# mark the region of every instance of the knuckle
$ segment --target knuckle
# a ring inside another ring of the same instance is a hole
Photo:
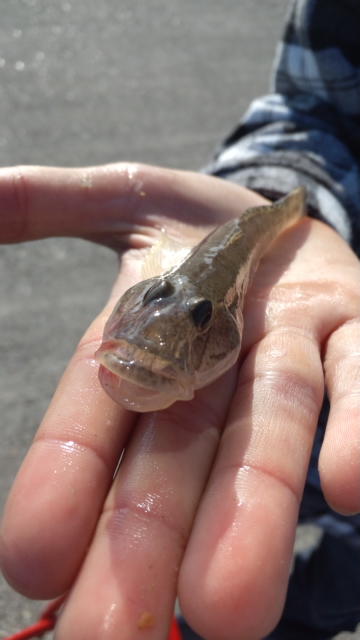
[[[164,509],[161,498],[154,501],[154,495],[149,496],[143,495],[138,500],[135,494],[126,496],[122,494],[116,501],[116,504],[104,510],[104,514],[106,521],[105,526],[108,534],[111,539],[118,540],[129,535],[134,536],[134,532],[137,531],[136,537],[139,538],[143,533],[146,538],[152,530],[156,530],[158,535],[166,534],[174,537],[181,548],[185,548],[187,543],[189,526],[185,526],[181,525],[180,520],[170,509]]]

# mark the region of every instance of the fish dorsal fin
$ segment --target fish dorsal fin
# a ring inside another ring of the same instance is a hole
[[[168,236],[164,230],[162,230],[160,239],[158,241],[149,251],[143,263],[141,270],[142,279],[148,279],[162,274],[170,270],[181,263],[189,254],[194,247],[185,246],[179,243]]]

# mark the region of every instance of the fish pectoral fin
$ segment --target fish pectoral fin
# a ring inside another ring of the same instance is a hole
[[[149,251],[142,265],[141,271],[141,275],[144,280],[160,275],[170,270],[174,267],[179,265],[189,254],[194,247],[185,246],[179,243],[168,236],[164,230],[162,230],[160,239]]]

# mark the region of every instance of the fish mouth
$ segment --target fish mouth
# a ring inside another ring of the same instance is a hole
[[[124,340],[114,340],[105,341],[95,354],[95,358],[109,371],[119,377],[133,384],[154,392],[159,392],[169,394],[180,400],[187,400],[193,398],[193,392],[191,385],[190,377],[182,372],[172,363],[151,352],[147,348],[142,349]]]

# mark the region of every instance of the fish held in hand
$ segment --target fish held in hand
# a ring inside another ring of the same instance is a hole
[[[104,389],[116,402],[129,409],[142,412],[164,409],[178,400],[190,400],[194,395],[194,391],[213,382],[236,362],[240,351],[243,326],[242,308],[246,291],[259,261],[272,242],[283,230],[292,225],[305,213],[305,188],[299,187],[283,198],[270,205],[251,208],[238,218],[229,221],[216,229],[194,248],[188,251],[164,235],[150,252],[143,269],[145,279],[127,290],[116,305],[105,326],[102,344],[94,356],[100,362],[99,379]]]

